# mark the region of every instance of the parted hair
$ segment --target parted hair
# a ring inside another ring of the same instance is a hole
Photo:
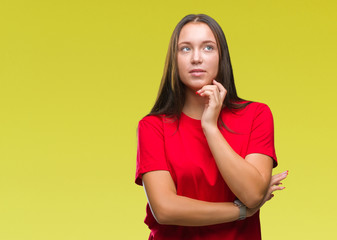
[[[175,117],[179,119],[185,102],[185,86],[180,79],[178,71],[177,57],[178,45],[178,41],[181,30],[187,23],[194,22],[199,22],[207,24],[213,33],[214,34],[219,52],[219,60],[218,73],[215,79],[217,81],[223,85],[227,91],[222,108],[226,107],[230,109],[240,109],[245,107],[251,102],[241,103],[245,100],[238,97],[234,81],[234,79],[230,57],[226,39],[221,27],[213,18],[203,14],[192,14],[184,17],[177,25],[174,30],[170,40],[163,73],[159,90],[156,101],[149,115],[159,115],[163,114],[169,117]],[[220,121],[222,126],[226,127],[221,120]]]

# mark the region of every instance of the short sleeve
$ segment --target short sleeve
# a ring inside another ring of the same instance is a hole
[[[259,153],[264,154],[270,156],[274,160],[273,167],[277,167],[277,159],[275,151],[274,140],[274,128],[273,117],[270,109],[267,105],[263,104],[259,104],[256,109],[252,125],[249,142],[248,144],[247,155],[253,153]]]
[[[142,174],[152,171],[159,170],[169,170],[166,161],[164,144],[164,140],[163,123],[160,117],[156,116],[147,116],[140,121],[138,125],[138,132],[137,159],[136,174],[135,183],[142,186]]]

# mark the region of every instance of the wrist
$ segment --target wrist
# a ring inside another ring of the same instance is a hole
[[[202,127],[203,131],[207,138],[207,135],[212,135],[219,131],[218,126],[217,128],[217,124],[203,124],[202,122]]]
[[[247,208],[247,217],[250,217],[257,213],[259,211],[259,207],[255,207],[257,208]]]
[[[247,208],[240,200],[236,199],[234,202],[234,204],[238,207],[240,211],[238,220],[244,220],[247,216]]]

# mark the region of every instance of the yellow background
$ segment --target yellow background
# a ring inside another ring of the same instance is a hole
[[[2,0],[0,4],[0,240],[31,240],[147,239],[149,233],[144,223],[146,198],[142,188],[134,184],[136,153],[136,127],[140,118],[147,114],[154,103],[162,72],[169,39],[174,27],[183,16],[190,13],[205,13],[216,19],[222,27],[227,37],[239,96],[248,99],[268,103],[274,115],[276,144],[279,164],[274,173],[289,169],[289,176],[285,183],[286,188],[262,209],[262,231],[264,239],[336,239],[336,166],[336,125],[337,5],[335,1],[293,1],[199,1],[88,1],[60,0],[44,1]]]

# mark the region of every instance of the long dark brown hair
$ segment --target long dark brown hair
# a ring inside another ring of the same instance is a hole
[[[181,30],[188,22],[201,22],[206,24],[209,26],[215,37],[219,51],[219,60],[218,73],[215,79],[224,86],[227,91],[222,108],[226,107],[231,110],[245,108],[250,102],[241,103],[245,100],[238,97],[235,86],[231,62],[226,39],[224,34],[219,24],[212,18],[203,14],[196,15],[192,14],[184,17],[176,26],[171,37],[168,50],[163,74],[157,98],[155,103],[149,115],[159,115],[163,114],[169,117],[175,117],[179,120],[185,101],[185,86],[182,82],[179,77],[177,62],[178,40]],[[222,121],[220,120],[221,125],[225,127]]]

